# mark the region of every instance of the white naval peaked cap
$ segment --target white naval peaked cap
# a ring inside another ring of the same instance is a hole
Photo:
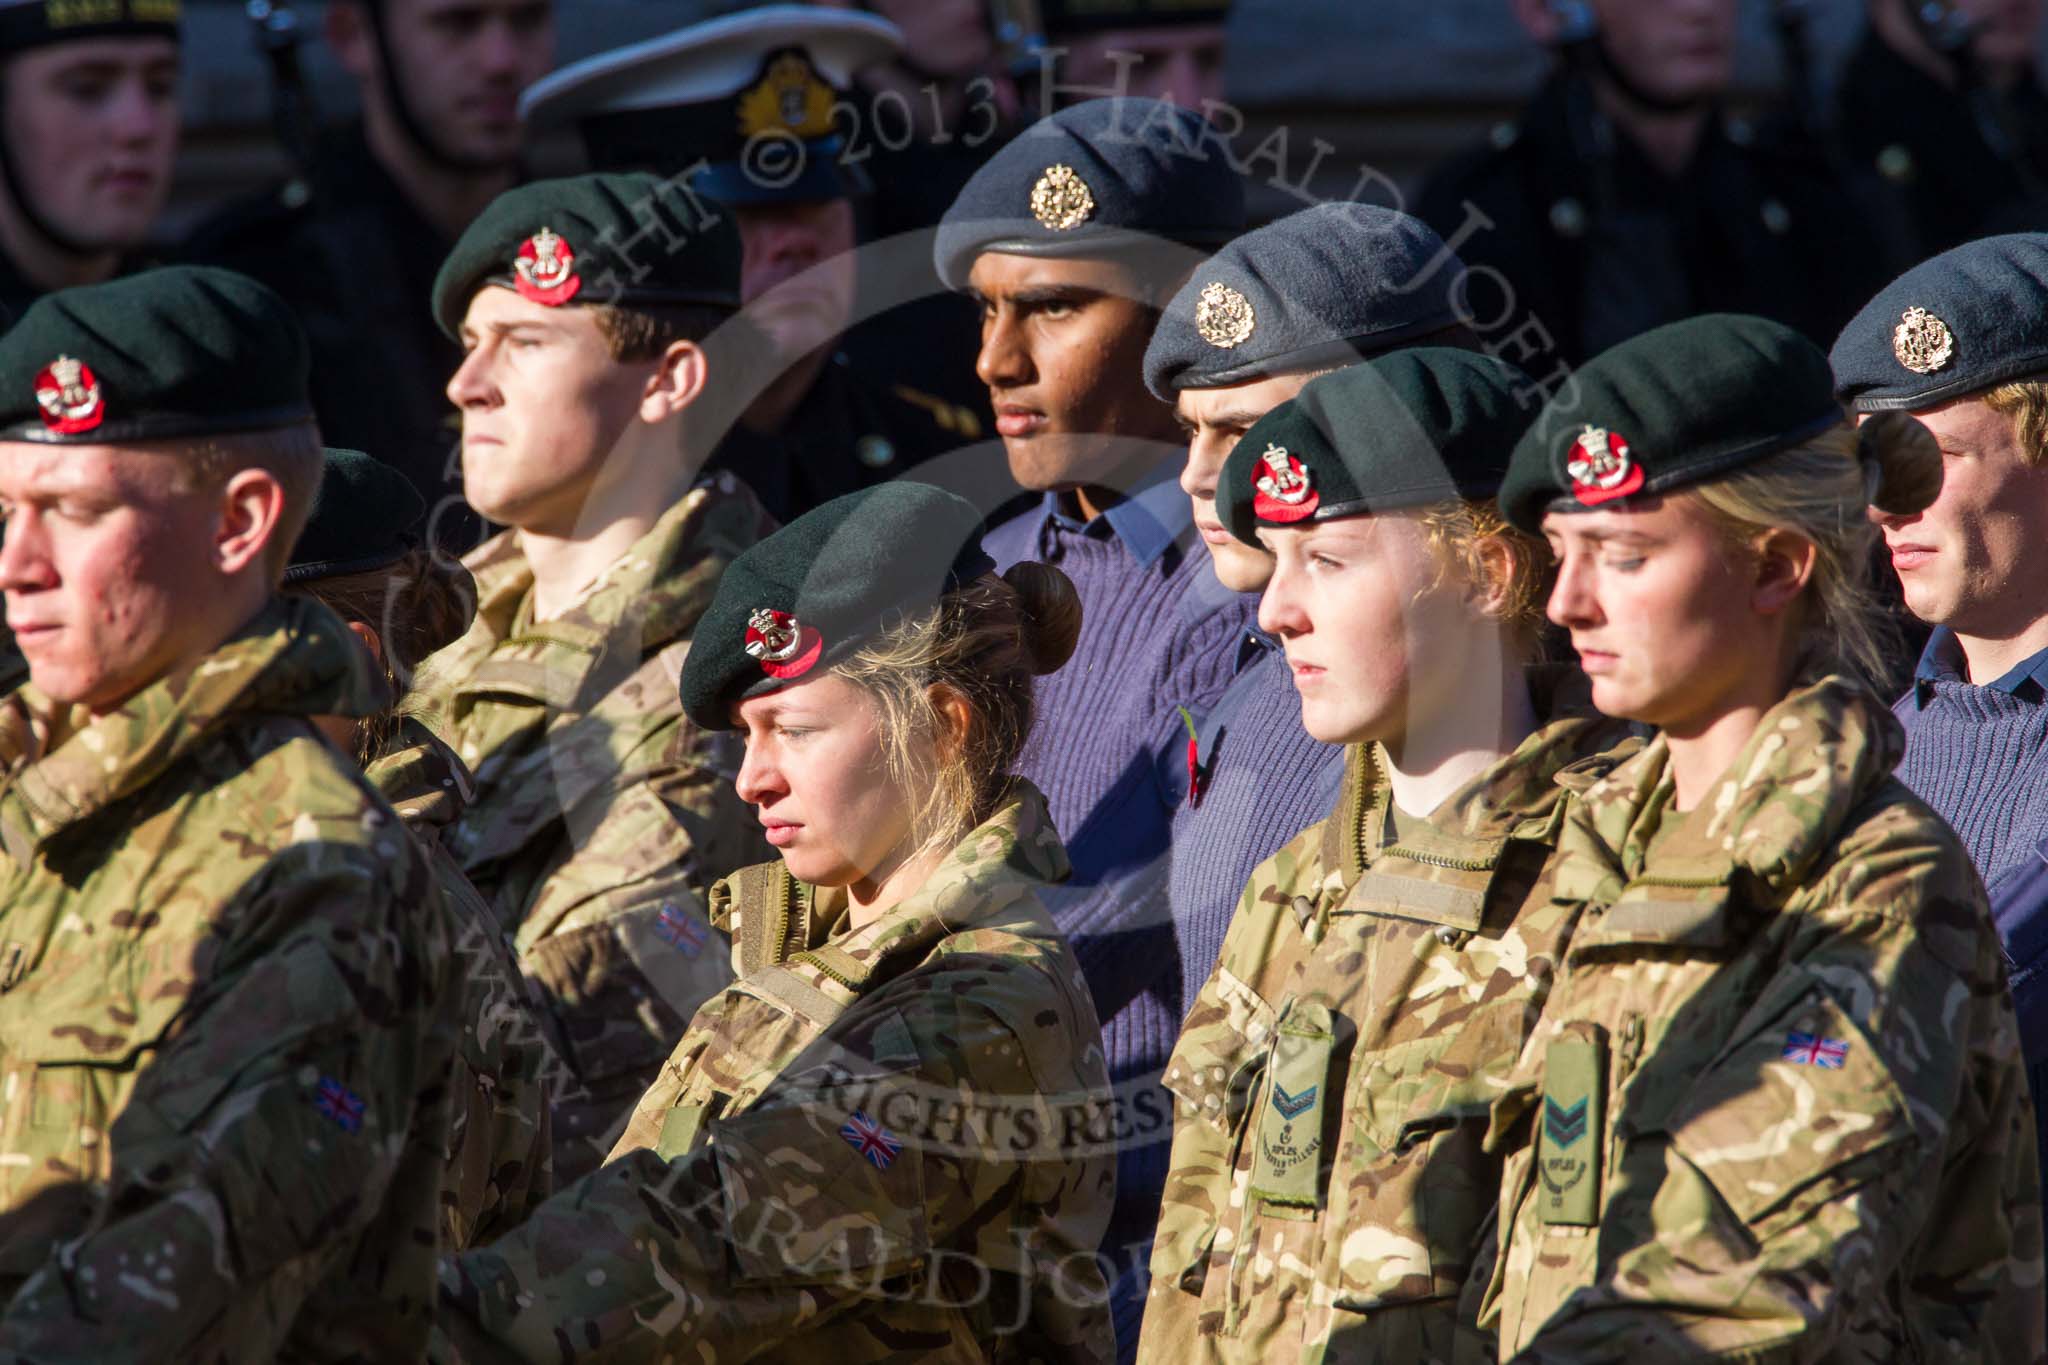
[[[838,90],[848,88],[856,71],[899,54],[903,47],[903,32],[889,20],[868,13],[806,4],[774,4],[738,12],[577,61],[546,76],[521,92],[519,115],[533,126],[597,114],[700,104],[730,97],[758,79],[768,54],[791,47],[804,49],[819,75]]]

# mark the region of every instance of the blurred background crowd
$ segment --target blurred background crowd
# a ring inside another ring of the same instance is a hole
[[[2040,83],[2043,0],[1077,0],[870,0],[865,8],[899,26],[900,49],[867,39],[812,53],[834,105],[817,128],[839,174],[740,204],[750,300],[832,258],[929,229],[974,168],[1047,108],[1115,91],[1163,96],[1205,113],[1247,183],[1256,222],[1323,200],[1361,199],[1419,212],[1472,267],[1468,308],[1516,341],[1516,359],[1553,387],[1566,367],[1648,327],[1711,308],[1765,313],[1827,345],[1857,304],[1908,264],[1979,234],[2048,225],[2048,107]],[[36,0],[0,6],[5,105],[0,154],[0,300],[16,313],[38,293],[160,260],[229,264],[279,287],[314,331],[321,425],[329,440],[399,464],[437,504],[436,539],[466,549],[482,532],[451,479],[455,417],[441,389],[460,356],[426,313],[434,270],[469,219],[511,183],[609,160],[676,172],[695,158],[688,121],[672,123],[667,158],[584,97],[562,118],[525,92],[561,68],[752,8],[710,0],[249,0]],[[760,394],[725,452],[781,516],[991,434],[968,303],[943,296],[921,237],[760,309],[786,378]],[[759,41],[655,65],[671,88],[622,101],[726,116],[765,82]],[[97,3],[125,15],[117,35],[91,40]],[[605,94],[605,76],[586,73],[570,85]],[[152,3],[162,31],[136,35]]]

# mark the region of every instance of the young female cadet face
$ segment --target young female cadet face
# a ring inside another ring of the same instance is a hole
[[[1410,515],[1345,517],[1284,528],[1261,526],[1257,534],[1274,556],[1274,569],[1259,606],[1259,626],[1280,638],[1301,699],[1303,725],[1314,738],[1330,743],[1398,742],[1436,717],[1436,701],[1462,694],[1454,681],[1490,642],[1497,648],[1499,628],[1476,612],[1462,583],[1443,571],[1419,521]]]
[[[1787,682],[1788,636],[1795,605],[1807,579],[1796,560],[1796,538],[1781,533],[1753,555],[1737,551],[1703,505],[1685,496],[1648,498],[1626,509],[1606,508],[1546,515],[1541,528],[1559,562],[1547,613],[1551,622],[1568,629],[1599,711],[1684,735],[1704,729],[1752,694],[1781,695]]]
[[[887,742],[878,708],[863,689],[828,670],[765,695],[744,699],[734,709],[746,741],[746,754],[735,785],[741,798],[757,807],[768,841],[780,851],[790,874],[800,881],[824,887],[881,883],[911,853],[913,800],[887,770]]]

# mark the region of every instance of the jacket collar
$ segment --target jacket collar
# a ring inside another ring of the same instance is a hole
[[[453,690],[453,718],[458,720],[480,695],[510,693],[559,710],[576,710],[610,689],[653,654],[685,636],[706,609],[727,563],[773,528],[755,497],[727,473],[700,482],[601,575],[574,608],[544,623],[531,621],[532,570],[511,531],[481,545],[466,561],[478,586],[478,609],[470,640],[485,647],[481,658]]]
[[[1764,715],[1750,739],[1696,808],[1682,814],[1669,811],[1668,744],[1662,736],[1586,790],[1560,841],[1558,895],[1612,906],[1599,925],[1582,933],[1589,945],[1606,940],[1720,943],[1733,931],[1726,914],[1738,878],[1755,888],[1767,903],[1778,904],[1808,880],[1858,808],[1887,780],[1903,753],[1903,730],[1889,709],[1865,687],[1843,676],[1831,676],[1794,691]]]
[[[111,713],[89,719],[74,708],[58,708],[29,685],[0,704],[0,763],[6,773],[0,793],[0,843],[20,863],[65,830],[76,827],[157,780],[235,717],[254,714],[365,717],[388,705],[388,689],[365,652],[334,612],[309,598],[274,597],[242,629],[206,657],[148,686]]]
[[[1625,724],[1599,716],[1590,709],[1583,678],[1573,669],[1529,669],[1529,685],[1541,725],[1513,751],[1454,792],[1428,820],[1398,830],[1398,843],[1384,846],[1382,832],[1391,795],[1379,745],[1349,745],[1340,800],[1324,828],[1322,859],[1325,868],[1341,870],[1346,893],[1337,910],[1391,912],[1474,932],[1480,927],[1487,892],[1511,842],[1555,843],[1569,787],[1605,773],[1640,746]]]
[[[784,963],[811,967],[858,992],[922,962],[942,938],[966,928],[1022,921],[1032,933],[1052,932],[1035,895],[1041,887],[1067,879],[1071,867],[1040,792],[1026,780],[1014,778],[1008,793],[990,819],[968,834],[914,893],[861,928],[847,929],[846,892],[796,883],[780,861],[751,868],[714,886],[710,899],[711,921],[732,935],[740,976]]]

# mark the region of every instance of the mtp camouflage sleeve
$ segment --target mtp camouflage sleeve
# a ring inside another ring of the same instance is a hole
[[[1495,1107],[1494,1137],[1514,1122],[1530,1124],[1503,1177],[1503,1258],[1492,1267],[1482,1323],[1498,1323],[1504,1359],[1578,1365],[1708,1358],[1749,1362],[2040,1361],[2044,1353],[2041,1202],[2033,1117],[2001,961],[1969,864],[1947,830],[1896,787],[1892,799],[1828,851],[1828,865],[1771,917],[1742,928],[1741,899],[1726,887],[1636,884],[1631,896],[1595,911],[1572,945],[1570,973],[1524,1055],[1524,1079]]]
[[[431,1315],[438,1154],[448,1122],[445,1077],[456,1041],[445,922],[420,860],[391,853],[403,872],[372,869],[355,853],[310,840],[280,851],[225,911],[216,937],[170,941],[146,969],[167,979],[155,996],[183,1002],[140,1057],[117,1055],[122,1039],[60,1026],[44,1038],[7,1040],[10,1054],[32,1050],[33,1068],[10,1070],[4,1103],[8,1161],[70,1163],[79,1178],[47,1187],[9,1212],[0,1228],[0,1281],[14,1288],[0,1320],[0,1350],[10,1359],[57,1362],[272,1360],[290,1332],[295,1359],[417,1359]],[[365,923],[384,926],[374,941],[357,937]]]
[[[1041,1095],[1026,1046],[1001,1019],[925,979],[912,990],[882,990],[787,1068],[756,1105],[729,1118],[678,1109],[660,1147],[632,1149],[552,1200],[525,1226],[489,1247],[443,1262],[443,1305],[433,1360],[473,1362],[575,1360],[733,1362],[763,1357],[848,1361],[893,1358],[861,1327],[821,1335],[818,1330],[879,1303],[896,1304],[897,1325],[953,1325],[915,1334],[923,1359],[983,1359],[989,1338],[1032,1324],[1024,1355],[1096,1361],[1104,1289],[1093,1250],[1069,1237],[1076,1201],[1102,1202],[1103,1164],[1072,1160],[1076,1124],[1099,1109],[1099,1096]],[[1071,1317],[1047,1313],[1053,1303],[1073,1304]]]

